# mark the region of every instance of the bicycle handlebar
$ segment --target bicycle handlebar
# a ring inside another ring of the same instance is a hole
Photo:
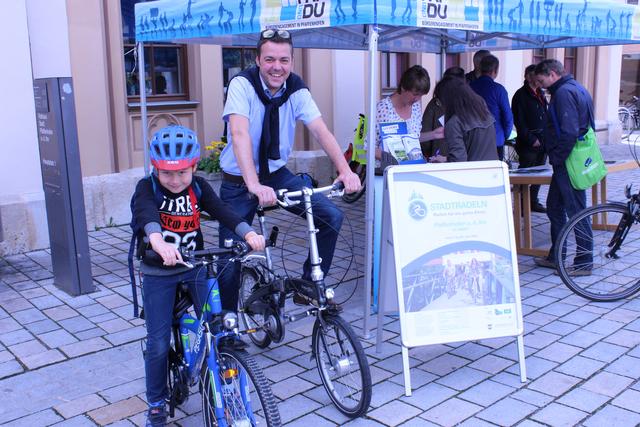
[[[329,195],[329,197],[336,195],[340,195],[344,189],[344,184],[339,181],[328,186],[316,188],[312,188],[304,187],[300,190],[294,191],[290,191],[286,189],[281,189],[276,191],[278,205],[282,207],[288,207],[299,204],[301,200],[291,200],[291,198],[298,198],[307,194],[310,196],[314,194],[334,193]]]
[[[178,249],[183,259],[183,263],[177,264],[192,268],[200,264],[204,265],[208,261],[212,261],[214,257],[231,254],[234,256],[227,261],[231,262],[241,258],[252,250],[248,243],[241,241],[235,241],[230,248],[211,248],[200,250]],[[158,253],[151,249],[145,250],[143,260],[147,263],[154,266],[164,266],[162,257]],[[192,263],[191,261],[197,261]]]

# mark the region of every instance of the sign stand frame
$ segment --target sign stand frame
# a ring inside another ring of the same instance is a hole
[[[398,292],[397,279],[397,271],[398,265],[395,258],[391,201],[389,190],[389,176],[398,166],[385,169],[382,199],[382,213],[381,261],[379,268],[380,285],[376,339],[376,352],[381,352],[383,328],[385,314],[396,314],[400,317],[404,316],[400,309],[400,299],[404,297]],[[407,397],[412,395],[409,355],[409,348],[401,341],[401,352],[405,393]],[[504,336],[516,336],[520,379],[523,383],[527,381],[524,345],[524,329],[518,335],[504,335]],[[515,250],[513,226],[513,217],[509,215],[509,224],[511,248]],[[510,192],[506,192],[510,196],[505,199],[507,206],[508,212],[512,212]],[[522,310],[518,309],[516,321],[523,325]],[[503,162],[483,162],[485,167],[492,163],[497,166]],[[517,277],[517,261],[513,267],[515,271],[514,275]],[[516,304],[521,309],[519,298]],[[424,164],[420,166],[427,172]],[[401,336],[403,331],[401,322]],[[519,286],[518,281],[514,286]],[[411,167],[412,171],[417,168]]]

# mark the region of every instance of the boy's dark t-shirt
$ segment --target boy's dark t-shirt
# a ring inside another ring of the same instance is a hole
[[[153,185],[149,179],[143,179],[138,182],[134,195],[134,207],[133,214],[143,230],[147,224],[154,223],[159,224],[165,241],[171,243],[178,243],[180,247],[195,250],[203,249],[204,241],[199,222],[199,213],[204,210],[214,219],[242,236],[252,229],[239,216],[234,213],[228,205],[221,200],[204,178],[193,176],[201,190],[201,196],[195,203],[195,211],[188,187],[180,193],[174,194],[162,186],[156,178],[156,185],[164,198],[159,209],[154,192]],[[143,259],[141,266],[142,274],[159,275],[177,274],[187,268],[179,265],[172,268],[162,268],[145,264]],[[143,242],[144,232],[140,232],[139,241]]]

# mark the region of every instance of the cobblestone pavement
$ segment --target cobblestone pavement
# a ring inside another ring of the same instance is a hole
[[[349,422],[331,404],[309,359],[311,319],[289,325],[283,342],[263,351],[250,347],[271,383],[283,419],[289,426],[378,425],[428,426],[433,425],[537,425],[634,426],[640,424],[640,301],[638,297],[614,303],[591,303],[571,293],[551,271],[535,267],[531,257],[519,256],[519,265],[529,382],[523,384],[519,380],[515,339],[507,338],[428,346],[410,350],[413,395],[405,398],[401,371],[399,322],[386,316],[382,352],[376,353],[373,338],[364,340],[374,383],[371,407],[365,418]],[[126,260],[129,236],[127,225],[90,231],[91,262],[97,292],[73,298],[53,286],[49,250],[0,258],[0,425],[46,426],[141,425],[144,420],[144,371],[139,341],[145,334],[143,321],[133,318]],[[364,199],[353,205],[342,205],[354,229],[339,243],[332,276],[353,279],[362,274],[348,262],[352,244],[361,265],[364,248]],[[286,248],[278,255],[288,269],[296,272],[306,252],[300,224],[279,213],[271,215],[286,235]],[[351,280],[340,288],[340,295],[355,295],[345,303],[345,316],[360,334],[362,330],[362,281]],[[200,426],[199,399],[195,395],[180,409],[174,422],[181,426]],[[639,181],[640,171],[613,174],[608,178],[610,198],[621,200],[623,184]],[[626,146],[603,146],[606,158],[630,158]],[[545,215],[533,214],[536,227],[542,235],[548,227]],[[216,241],[211,223],[206,225],[210,244]]]

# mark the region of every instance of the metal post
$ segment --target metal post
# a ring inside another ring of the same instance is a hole
[[[146,99],[145,63],[143,42],[139,42],[137,47],[138,51],[137,55],[138,61],[139,90],[140,94],[140,108],[141,118],[142,140],[144,156],[144,167],[145,175],[150,175],[150,160],[148,146],[148,128],[147,130],[148,123]]]
[[[367,340],[370,336],[370,322],[373,252],[374,193],[375,154],[376,138],[376,107],[378,96],[378,58],[377,54],[378,40],[378,28],[373,25],[369,25],[369,42],[368,49],[370,57],[369,100],[370,100],[367,135],[368,135],[367,154],[366,177],[366,204],[365,227],[366,240],[365,251],[365,297],[363,327],[363,335]]]
[[[439,77],[442,78],[446,69],[446,40],[444,36],[441,37],[440,54],[440,64]]]

